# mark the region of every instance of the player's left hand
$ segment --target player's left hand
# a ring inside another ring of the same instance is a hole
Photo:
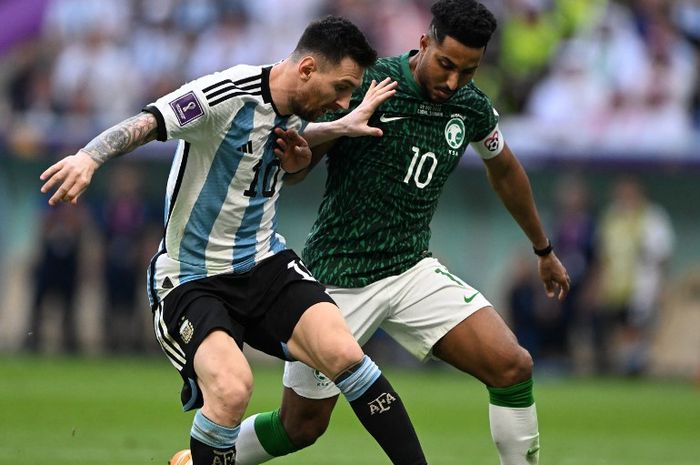
[[[308,143],[295,129],[283,129],[278,127],[273,130],[278,137],[276,141],[277,145],[273,151],[280,161],[281,168],[288,173],[296,173],[308,167],[311,161],[312,153]]]
[[[542,257],[538,257],[538,269],[540,276],[545,288],[546,295],[550,298],[555,297],[557,286],[559,290],[557,298],[563,301],[570,289],[570,278],[567,271],[553,251],[549,254]]]
[[[350,137],[369,136],[380,137],[384,134],[381,129],[368,124],[370,118],[379,106],[390,98],[396,93],[396,88],[399,82],[393,81],[389,76],[380,82],[372,81],[372,82],[361,103],[351,112],[337,121],[343,123],[345,127],[344,131],[346,136]]]

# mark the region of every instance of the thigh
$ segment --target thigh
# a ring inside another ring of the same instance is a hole
[[[272,278],[273,283],[262,295],[262,303],[258,305],[262,310],[262,317],[250,321],[246,326],[244,342],[254,348],[267,354],[286,361],[295,360],[288,349],[288,343],[294,330],[302,315],[312,306],[320,302],[332,303],[332,299],[318,282],[301,278],[296,271],[286,269]]]
[[[361,360],[363,356],[362,350],[357,342],[352,336],[338,308],[333,303],[323,302],[314,305],[305,311],[298,322],[288,343],[289,351],[294,358],[320,371],[332,380],[342,372]]]
[[[327,292],[336,303],[353,337],[362,345],[367,341],[381,324],[388,312],[388,297],[390,293],[388,284],[392,278],[387,278],[361,288],[340,288],[331,286],[327,286]],[[320,371],[300,362],[287,362],[284,369],[283,384],[303,398],[316,400],[333,398],[340,393],[334,383]]]
[[[395,280],[389,289],[392,295],[390,314],[382,324],[382,328],[392,337],[418,359],[423,360],[431,356],[435,344],[454,328],[481,308],[490,307],[490,302],[477,290],[452,274],[435,258],[426,258]]]
[[[195,356],[200,345],[210,333],[218,329],[222,330],[229,335],[235,345],[242,347],[244,328],[230,317],[227,308],[221,300],[214,296],[201,293],[189,287],[188,292],[171,292],[154,311],[154,329],[156,337],[163,351],[171,363],[179,372],[183,380],[181,399],[185,411],[203,406],[203,399],[200,388],[197,383],[197,376],[194,364]]]
[[[294,252],[286,250],[260,268],[259,272],[253,275],[253,283],[263,281],[271,283],[263,294],[257,293],[253,301],[259,301],[263,314],[263,330],[283,344],[286,357],[301,361],[331,376],[335,376],[351,364],[362,359],[362,350],[352,336],[338,308],[323,286],[315,280]]]
[[[462,371],[470,374],[490,386],[501,387],[508,386],[527,379],[531,376],[532,361],[527,351],[520,346],[515,336],[498,313],[490,306],[479,310],[461,322],[453,328],[441,339],[437,342],[434,348],[434,355]]]

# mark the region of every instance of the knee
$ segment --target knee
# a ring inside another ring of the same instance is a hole
[[[253,381],[252,376],[234,376],[229,373],[222,372],[213,377],[203,390],[204,402],[207,408],[216,418],[223,419],[232,424],[240,422],[249,400],[252,394],[253,386]]]
[[[329,372],[325,374],[330,378],[334,380],[341,374],[353,366],[362,361],[364,354],[362,350],[355,340],[349,337],[349,341],[336,345],[332,355],[327,361],[326,370]]]
[[[324,434],[327,429],[329,422],[327,418],[318,416],[316,417],[307,417],[302,419],[298,419],[293,426],[289,427],[285,424],[285,429],[288,433],[291,442],[299,449],[305,448],[314,444],[318,438]]]
[[[502,369],[497,371],[495,378],[489,385],[496,387],[506,387],[514,385],[532,378],[533,368],[533,361],[531,356],[528,351],[518,345],[517,348],[507,360]]]

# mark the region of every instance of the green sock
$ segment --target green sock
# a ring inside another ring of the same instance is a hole
[[[489,415],[492,437],[497,448],[501,465],[537,465],[539,461],[539,452],[540,448],[537,416],[533,393],[533,380],[529,380],[504,388],[488,387],[490,398]]]
[[[255,417],[254,424],[255,432],[263,448],[271,455],[275,457],[285,455],[298,450],[291,441],[285,430],[280,417],[279,410],[259,414]]]
[[[490,403],[497,406],[516,408],[525,408],[534,404],[533,387],[533,382],[532,378],[525,381],[505,388],[487,387],[490,398]]]
[[[282,424],[278,410],[257,414],[246,418],[242,423],[236,446],[236,454],[235,465],[259,465],[273,458],[286,455],[299,449],[292,444]]]

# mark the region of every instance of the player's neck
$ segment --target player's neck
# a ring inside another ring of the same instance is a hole
[[[416,73],[417,66],[422,58],[422,53],[420,50],[412,56],[409,56],[408,62],[410,71],[413,78],[416,83],[420,85],[420,82]]]

